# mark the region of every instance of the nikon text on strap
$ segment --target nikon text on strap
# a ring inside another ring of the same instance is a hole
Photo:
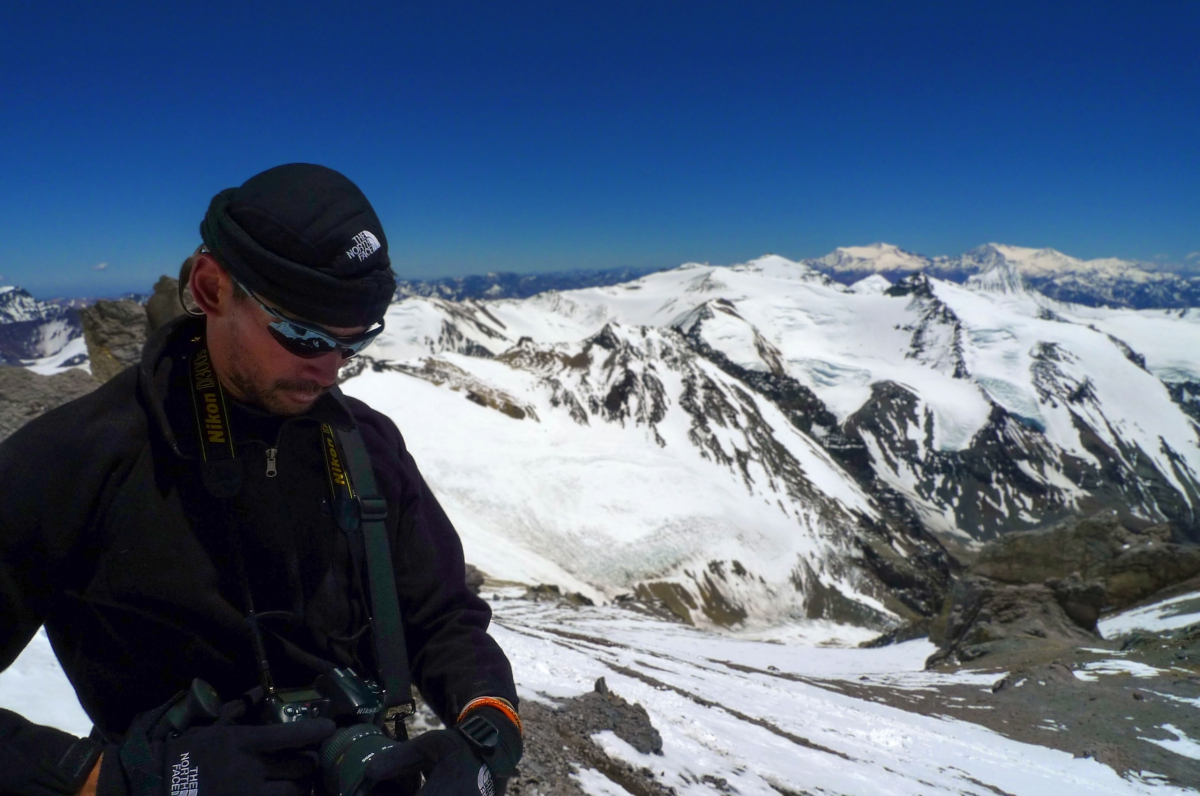
[[[394,738],[403,728],[402,721],[397,727],[397,719],[412,714],[415,707],[411,694],[411,678],[386,526],[387,503],[378,490],[368,452],[357,427],[335,431],[329,424],[321,424],[321,441],[336,522],[353,537],[361,529],[366,556],[372,613],[371,622],[379,673],[383,681],[384,721]],[[197,335],[188,361],[192,400],[200,446],[202,476],[206,489],[222,502],[229,523],[229,500],[240,491],[242,480],[241,460],[237,459],[224,393],[213,369],[203,338]],[[239,535],[230,527],[254,642],[261,683],[269,695],[274,690],[241,554]]]

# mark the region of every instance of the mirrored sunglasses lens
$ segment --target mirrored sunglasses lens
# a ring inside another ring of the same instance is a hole
[[[294,333],[289,333],[289,327],[294,328],[291,324],[282,323],[278,324],[273,323],[268,327],[272,335],[280,345],[290,352],[298,356],[308,358],[314,358],[333,351],[340,347],[330,340],[309,334],[301,336]]]

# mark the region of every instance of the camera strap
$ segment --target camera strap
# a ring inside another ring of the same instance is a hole
[[[328,424],[321,424],[321,442],[335,520],[352,541],[361,529],[366,559],[372,612],[371,623],[377,662],[383,682],[384,724],[394,737],[403,730],[402,718],[414,712],[409,664],[386,525],[388,506],[378,489],[368,451],[357,426],[335,430]],[[237,458],[224,392],[213,370],[202,335],[192,337],[193,348],[188,361],[192,401],[200,447],[202,480],[209,493],[219,500],[233,547],[258,661],[260,683],[268,695],[275,693],[241,550],[240,535],[233,524],[231,500],[242,486],[242,462]],[[334,390],[336,399],[341,399],[340,391]]]
[[[331,483],[338,487],[334,466],[340,461],[345,463],[345,474],[349,476],[344,486],[349,492],[349,498],[357,504],[367,562],[367,567],[373,613],[372,626],[377,658],[384,687],[385,721],[394,732],[396,718],[411,715],[416,708],[411,695],[410,671],[403,626],[396,589],[393,563],[386,528],[387,504],[378,489],[368,451],[358,426],[335,431],[326,423],[322,428]]]

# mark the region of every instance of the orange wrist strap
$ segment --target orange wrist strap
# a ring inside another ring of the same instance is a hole
[[[460,724],[469,713],[479,707],[487,706],[498,710],[511,720],[523,738],[523,728],[520,718],[512,704],[502,698],[494,697],[478,697],[467,704],[460,713],[456,723]]]

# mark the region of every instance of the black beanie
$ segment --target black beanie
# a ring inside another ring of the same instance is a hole
[[[239,187],[224,190],[213,198],[199,229],[205,245],[227,271],[251,291],[299,317],[322,325],[351,327],[372,324],[383,316],[396,288],[382,227],[367,198],[355,184],[336,171],[317,165],[296,163],[279,166],[255,175]]]

